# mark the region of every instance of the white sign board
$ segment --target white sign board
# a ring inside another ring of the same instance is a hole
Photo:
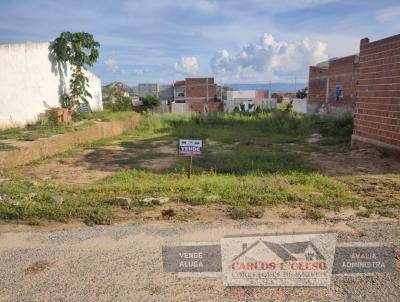
[[[194,156],[202,154],[203,144],[202,140],[181,139],[180,139],[179,142],[179,149],[178,154],[182,156]]]

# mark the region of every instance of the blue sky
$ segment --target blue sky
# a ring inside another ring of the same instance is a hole
[[[48,41],[54,39],[63,31],[85,31],[93,34],[101,44],[100,58],[91,70],[102,78],[103,84],[116,80],[135,85],[140,82],[168,82],[188,76],[214,76],[219,83],[239,83],[288,82],[306,82],[308,74],[308,65],[330,58],[348,55],[358,52],[360,38],[367,37],[374,40],[400,33],[400,0],[224,0],[158,0],[118,1],[100,0],[94,1],[0,0],[0,43],[7,43],[31,41]]]

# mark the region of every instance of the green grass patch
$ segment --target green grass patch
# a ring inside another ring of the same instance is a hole
[[[100,112],[95,112],[87,114],[77,114],[74,118],[74,122],[58,124],[54,124],[41,120],[33,124],[29,124],[23,128],[17,128],[17,127],[0,130],[0,140],[12,139],[22,141],[33,141],[40,138],[44,138],[59,134],[76,131],[80,130],[80,129],[95,125],[95,121],[100,120],[106,122],[128,118],[137,113],[132,111],[124,112],[112,112],[102,111]],[[4,143],[0,145],[0,151],[7,150]]]
[[[78,123],[67,123],[56,125],[47,124],[43,124],[37,123],[38,124],[29,125],[24,128],[11,128],[0,130],[0,140],[11,139],[22,141],[32,141],[36,140],[40,138],[44,138],[59,134],[76,131],[93,125],[96,123],[89,121]]]
[[[268,205],[286,204],[306,209],[306,216],[313,219],[321,219],[320,210],[363,205],[367,207],[375,203],[370,199],[364,199],[362,188],[358,187],[361,180],[353,178],[333,178],[321,175],[310,165],[306,163],[295,153],[290,152],[290,145],[283,151],[277,144],[293,143],[299,144],[311,133],[318,132],[333,143],[350,139],[352,119],[343,118],[338,120],[315,117],[308,117],[287,112],[276,111],[261,113],[257,115],[223,114],[195,115],[146,115],[138,128],[130,130],[112,140],[104,140],[80,146],[84,148],[95,148],[117,143],[126,148],[141,152],[122,153],[120,158],[115,157],[113,162],[132,169],[119,172],[97,183],[83,187],[77,187],[70,185],[59,185],[44,181],[32,182],[27,179],[11,175],[12,180],[10,184],[0,186],[0,196],[6,196],[0,204],[0,219],[23,219],[31,221],[44,218],[65,221],[79,217],[87,223],[107,224],[122,211],[133,212],[140,212],[143,207],[140,202],[143,198],[156,196],[167,197],[173,202],[181,202],[193,205],[216,204],[229,205],[232,210],[229,214],[234,219],[261,217],[261,210]],[[157,147],[175,144],[179,138],[196,138],[207,139],[203,156],[193,158],[194,174],[190,180],[186,176],[186,158],[179,158],[173,166],[159,173],[144,171],[139,165],[145,160],[155,160],[169,155],[158,151]],[[132,204],[126,208],[118,208],[106,201],[118,196],[131,198]],[[57,204],[52,201],[52,196],[62,196],[64,200],[63,204]],[[397,182],[388,180],[386,185],[391,184],[393,189]],[[92,116],[99,118],[100,113],[96,113]],[[123,113],[115,112],[119,117]]]
[[[333,209],[344,206],[355,206],[362,203],[359,198],[347,190],[346,186],[332,179],[318,174],[311,173],[271,174],[262,176],[252,175],[241,176],[210,173],[203,173],[188,179],[184,173],[160,174],[134,170],[128,170],[111,176],[96,184],[84,187],[64,186],[43,181],[33,182],[21,177],[13,177],[9,184],[0,186],[0,196],[6,196],[0,204],[0,218],[7,219],[22,219],[43,218],[61,221],[67,221],[73,218],[89,219],[95,223],[109,223],[115,215],[116,208],[109,205],[106,201],[116,196],[123,196],[133,199],[133,204],[128,211],[140,208],[140,200],[147,197],[156,196],[167,196],[174,202],[182,202],[194,205],[214,203],[230,205],[236,207],[237,212],[254,207],[260,207],[285,203],[297,206],[318,207]],[[65,200],[60,206],[52,201],[52,196],[62,196]],[[234,217],[240,217],[238,213]]]
[[[3,151],[8,151],[17,149],[18,148],[6,143],[0,142],[0,152]]]

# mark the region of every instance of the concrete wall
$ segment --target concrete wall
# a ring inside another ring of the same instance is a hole
[[[308,103],[307,99],[294,99],[292,105],[293,103],[293,111],[297,113],[307,114],[307,104]]]
[[[49,138],[42,138],[32,142],[18,150],[6,151],[0,152],[0,169],[9,168],[25,164],[31,161],[50,156],[54,154],[66,151],[79,144],[119,135],[124,131],[138,126],[142,117],[138,113],[130,118],[123,120],[119,120],[100,124],[85,128],[81,130],[53,136]]]
[[[171,112],[174,113],[187,113],[191,112],[190,104],[184,103],[171,103]]]
[[[254,99],[249,100],[249,98],[237,98],[233,100],[228,100],[224,101],[223,106],[223,111],[226,112],[232,112],[237,106],[240,110],[240,106],[242,103],[246,107],[247,107],[249,103],[254,105],[253,109],[255,110],[258,107],[263,110],[269,110],[276,109],[277,101],[278,100],[274,98],[268,99]]]
[[[174,89],[173,85],[164,84],[150,83],[140,83],[138,86],[139,97],[144,97],[148,95],[156,96],[160,98],[160,100],[165,101],[172,101],[174,98]]]
[[[400,58],[399,54],[400,44],[400,35],[399,35],[373,42],[370,42],[368,38],[362,39],[360,45],[360,59],[359,74],[357,88],[357,101],[355,111],[355,119],[353,141],[353,145],[359,142],[368,143],[388,149],[394,150],[400,154]]]
[[[158,96],[158,84],[154,83],[140,83],[138,86],[138,92],[140,97],[144,97],[148,95],[157,96]]]
[[[227,91],[226,94],[226,98],[227,100],[240,99],[269,99],[269,91],[267,90],[242,90],[238,91],[234,90],[236,91]]]
[[[159,98],[163,101],[170,101],[174,100],[174,92],[173,85],[158,84],[158,94]]]
[[[230,101],[236,99],[255,99],[256,97],[256,91],[254,90],[242,90],[240,91],[227,91],[227,100]]]
[[[22,126],[29,122],[34,122],[40,113],[44,113],[46,109],[46,105],[52,107],[60,107],[59,98],[60,93],[67,91],[71,74],[66,65],[62,66],[56,62],[49,50],[50,42],[41,42],[39,43],[5,44],[0,45],[0,126],[6,127],[13,126]],[[88,100],[92,110],[102,110],[101,80],[92,73],[85,71],[85,75],[89,78],[89,90],[93,97]]]

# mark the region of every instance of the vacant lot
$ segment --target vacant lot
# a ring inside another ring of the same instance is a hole
[[[350,150],[349,146],[352,129],[352,119],[348,117],[337,119],[322,119],[315,117],[306,117],[282,111],[253,115],[162,115],[151,115],[146,117],[140,127],[115,138],[81,146],[75,150],[2,173],[0,188],[0,218],[23,220],[32,224],[40,224],[43,218],[64,221],[78,218],[89,224],[106,224],[120,220],[153,220],[164,219],[197,220],[250,219],[265,218],[279,220],[294,218],[325,219],[336,221],[357,215],[361,217],[380,216],[397,219],[400,206],[400,163],[394,159],[373,150]],[[176,157],[178,138],[202,138],[205,142],[204,155],[194,158],[194,176],[188,180],[185,173],[186,159]],[[309,143],[306,139],[316,132],[322,136],[317,142]],[[131,202],[115,202],[116,197],[129,198]]]

